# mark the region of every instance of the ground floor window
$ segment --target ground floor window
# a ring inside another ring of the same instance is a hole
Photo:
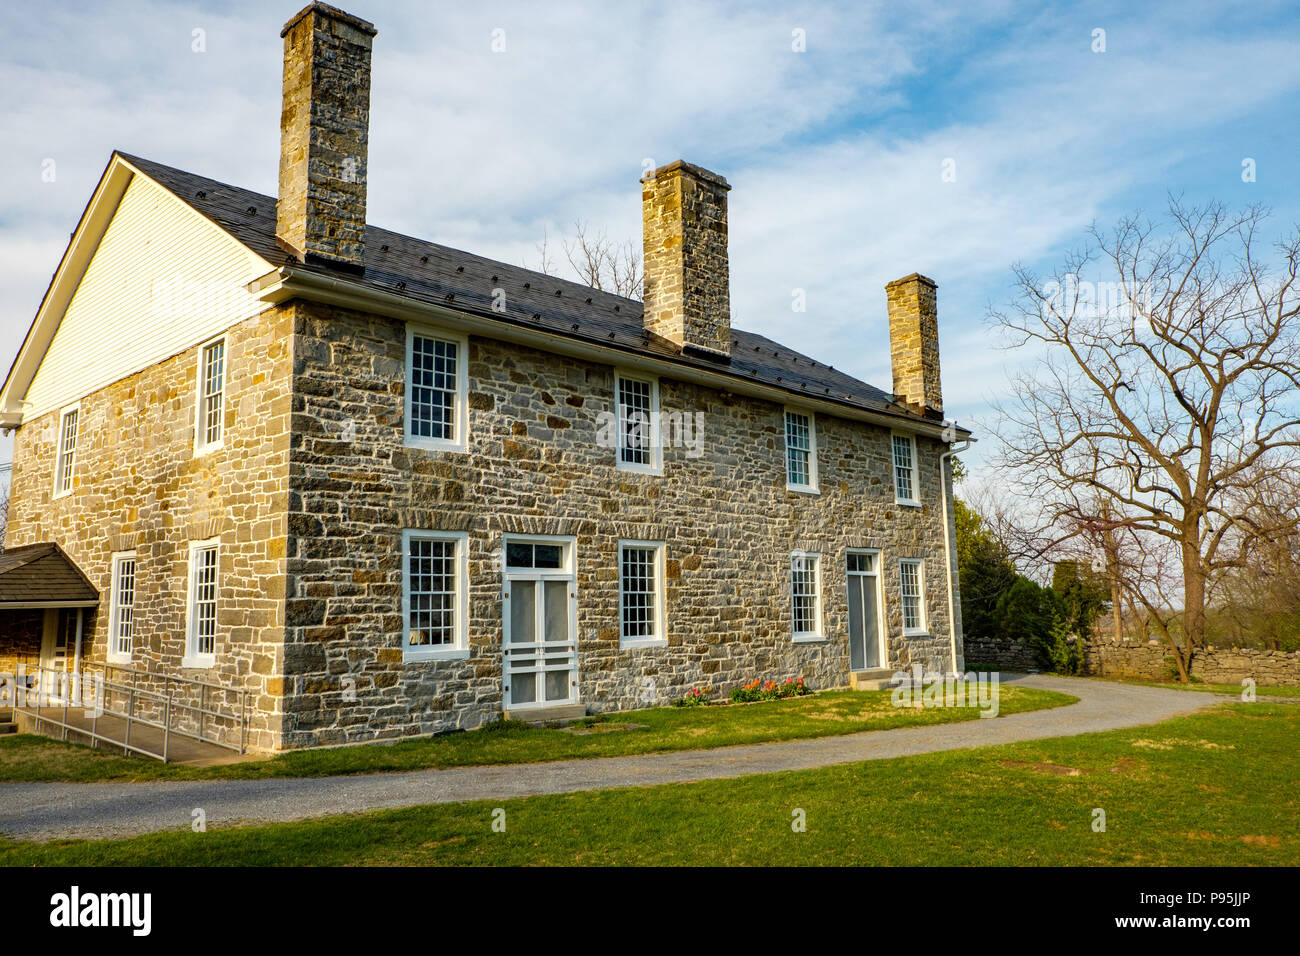
[[[619,543],[620,594],[620,633],[623,646],[636,646],[666,642],[664,622],[664,546],[663,542],[624,541]]]
[[[904,634],[923,634],[926,628],[923,597],[923,562],[918,559],[905,559],[900,562],[900,593]]]
[[[215,663],[219,584],[219,539],[191,543],[190,547],[189,568],[189,605],[186,656],[181,665],[187,667],[212,667]]]
[[[796,640],[818,640],[822,639],[821,626],[820,570],[820,555],[795,550],[791,555],[790,571],[793,635]]]
[[[134,630],[134,606],[136,590],[136,554],[132,551],[113,555],[111,576],[109,643],[108,658],[111,663],[129,663],[132,655]]]
[[[404,533],[403,568],[404,657],[409,660],[427,659],[451,656],[463,656],[467,649],[466,634],[467,627],[466,602],[467,582],[466,559],[467,535],[463,533],[409,530]]]

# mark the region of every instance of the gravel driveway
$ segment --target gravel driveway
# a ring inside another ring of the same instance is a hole
[[[648,755],[336,777],[185,782],[0,784],[0,833],[17,839],[100,838],[190,827],[193,809],[204,809],[208,826],[234,822],[278,822],[385,808],[727,778],[1110,730],[1158,722],[1218,702],[1208,694],[1041,675],[1004,677],[1005,682],[1069,693],[1079,698],[1078,704],[994,718],[815,739]]]

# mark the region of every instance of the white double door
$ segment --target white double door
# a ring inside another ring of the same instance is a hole
[[[524,709],[577,703],[578,697],[577,625],[576,620],[577,596],[576,577],[567,569],[510,568],[506,567],[503,584],[503,667],[505,709]]]

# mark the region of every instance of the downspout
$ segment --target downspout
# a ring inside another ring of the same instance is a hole
[[[949,513],[948,502],[952,491],[945,466],[949,458],[956,454],[966,451],[978,439],[966,438],[958,448],[950,445],[949,450],[939,454],[940,483],[945,551],[944,552],[947,575],[947,586],[951,663],[952,672],[956,674],[958,670],[955,631],[955,611],[951,538],[949,530]]]

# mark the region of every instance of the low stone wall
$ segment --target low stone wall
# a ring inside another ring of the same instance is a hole
[[[1280,686],[1300,686],[1300,652],[1272,651],[1242,648],[1207,648],[1194,653],[1189,674],[1208,683],[1239,684],[1243,678],[1253,678],[1259,685]],[[1092,642],[1085,648],[1085,661],[1088,673],[1097,676],[1121,676],[1148,679],[1167,679],[1173,653],[1166,643],[1130,643]]]
[[[965,640],[964,650],[968,669],[972,664],[984,668],[1021,673],[1038,669],[1033,651],[1025,641],[1007,638],[995,639],[973,639],[968,635]]]

